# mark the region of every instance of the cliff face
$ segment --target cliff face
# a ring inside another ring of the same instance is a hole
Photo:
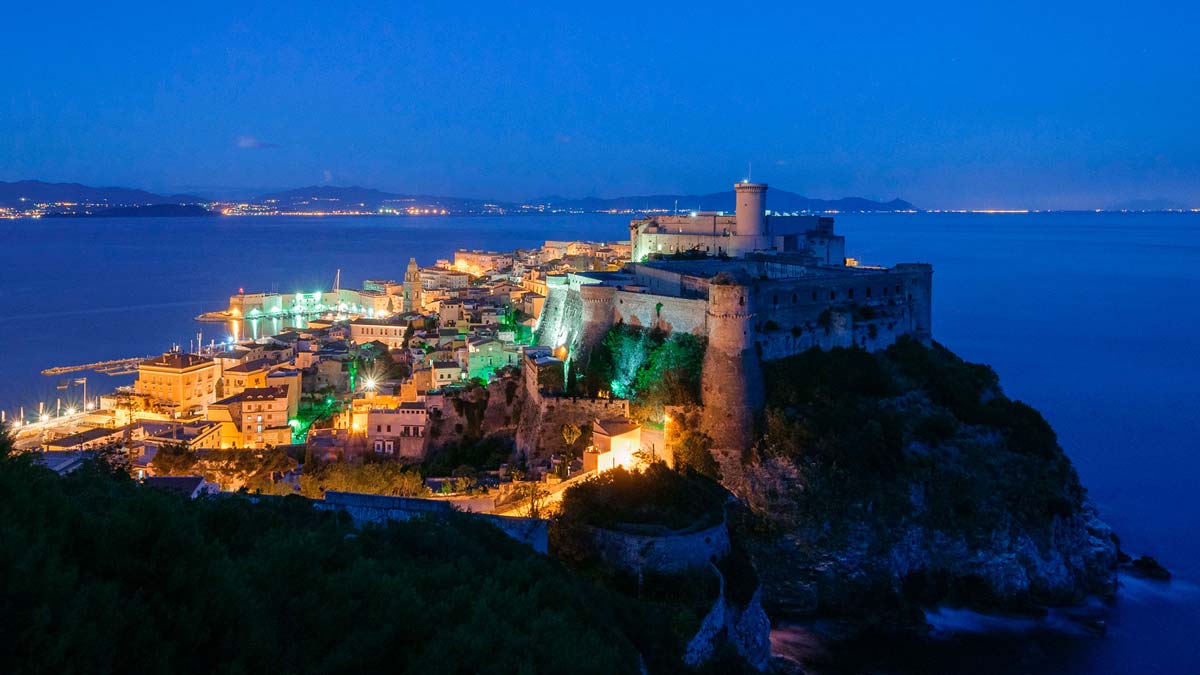
[[[1118,551],[1112,532],[1091,510],[1071,518],[1053,518],[1047,532],[1031,532],[1019,527],[991,533],[983,543],[915,523],[895,531],[893,540],[880,543],[874,525],[860,521],[853,536],[837,545],[821,540],[819,532],[802,528],[768,540],[751,537],[750,543],[764,586],[767,604],[773,611],[793,615],[838,615],[860,618],[877,616],[880,611],[920,622],[916,607],[945,603],[997,610],[1030,610],[1038,606],[1075,604],[1092,595],[1111,599],[1117,588],[1116,568]]]
[[[725,461],[722,480],[746,505],[738,522],[758,565],[768,606],[789,613],[834,614],[921,622],[918,607],[946,603],[989,609],[1018,610],[1082,601],[1087,595],[1111,596],[1116,589],[1117,543],[1111,531],[1098,518],[1049,425],[1032,408],[1004,396],[991,369],[964,362],[942,348],[905,341],[874,355],[860,350],[814,351],[767,367],[767,412],[760,439],[746,462]]]

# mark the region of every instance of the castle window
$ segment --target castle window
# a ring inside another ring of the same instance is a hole
[[[743,307],[745,303],[744,300],[744,296],[739,296],[739,305],[743,305]]]
[[[869,287],[865,289],[865,291],[866,297],[870,298],[872,295],[872,289]]]
[[[793,304],[797,304],[798,301],[798,297],[796,293],[793,293],[792,298]]]
[[[830,291],[830,299],[832,300],[836,299],[836,291]]]
[[[853,299],[854,297],[854,289],[848,289],[848,298]]]
[[[814,290],[811,295],[811,299],[815,302],[817,299],[817,294]]]
[[[773,303],[774,305],[778,305],[778,295],[776,294],[774,295],[773,296]]]
[[[900,285],[896,285],[895,290],[896,293],[900,293],[901,291],[901,287]]]

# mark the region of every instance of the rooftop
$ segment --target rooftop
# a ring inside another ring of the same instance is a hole
[[[598,432],[611,437],[621,435],[639,429],[640,425],[636,424],[625,418],[614,418],[612,419],[595,420],[593,424],[593,432]]]
[[[181,370],[213,363],[213,359],[189,353],[175,352],[169,352],[157,357],[143,361],[140,365],[144,366],[166,368]]]
[[[243,391],[241,395],[243,401],[260,401],[275,400],[287,397],[288,389],[284,386],[268,386],[270,387],[253,388],[249,388]]]

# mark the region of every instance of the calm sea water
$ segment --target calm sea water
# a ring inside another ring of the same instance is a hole
[[[1007,633],[986,632],[904,656],[895,668],[920,672],[1200,673],[1200,481],[1200,214],[1091,214],[1002,215],[929,214],[839,215],[836,227],[848,237],[848,253],[865,263],[930,262],[935,265],[934,336],[964,357],[994,365],[1008,393],[1039,408],[1052,423],[1090,491],[1131,552],[1153,554],[1177,575],[1170,586],[1130,580],[1110,615],[1107,637],[1068,635],[1015,623]],[[38,375],[43,367],[154,353],[204,331],[204,340],[225,338],[225,327],[191,320],[202,311],[224,308],[237,289],[286,291],[327,289],[340,268],[344,286],[369,278],[401,278],[410,255],[427,265],[461,247],[503,249],[536,245],[546,238],[617,239],[628,237],[627,218],[598,216],[483,218],[267,218],[0,221],[0,276],[5,315],[0,323],[0,408],[11,411],[79,393],[55,389],[57,381]],[[942,616],[946,626],[996,628],[971,616]],[[92,374],[88,384],[93,392],[128,380]]]

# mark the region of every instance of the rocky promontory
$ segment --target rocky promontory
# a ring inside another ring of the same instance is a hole
[[[721,463],[722,481],[743,503],[737,529],[751,552],[765,587],[764,602],[773,613],[794,616],[834,616],[892,627],[922,627],[924,607],[946,604],[993,611],[1037,612],[1045,606],[1074,604],[1089,596],[1110,597],[1115,593],[1119,550],[1116,537],[1097,515],[1051,428],[1037,411],[1005,396],[992,369],[963,361],[941,346],[903,340],[876,354],[856,349],[815,350],[773,363],[767,374],[768,405],[758,444],[742,459]]]

